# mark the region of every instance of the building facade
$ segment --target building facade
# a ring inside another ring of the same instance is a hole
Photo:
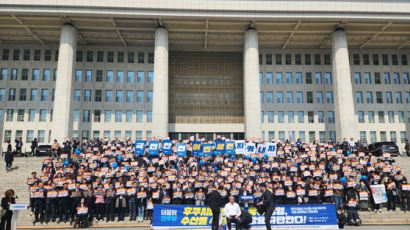
[[[21,137],[27,150],[32,139],[36,137],[40,143],[51,143],[54,138],[62,142],[66,137],[99,138],[137,138],[158,137],[187,138],[191,136],[213,138],[218,134],[237,139],[251,137],[275,139],[298,139],[325,142],[329,139],[340,140],[344,138],[365,139],[370,142],[395,140],[402,148],[410,132],[410,31],[410,4],[402,1],[349,1],[325,3],[313,1],[218,1],[214,0],[196,1],[139,1],[127,0],[117,3],[106,1],[89,1],[84,5],[71,0],[60,3],[45,0],[40,4],[33,1],[5,1],[0,7],[0,140],[4,149],[7,142]]]

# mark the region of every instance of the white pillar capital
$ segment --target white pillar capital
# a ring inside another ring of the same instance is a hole
[[[355,140],[359,137],[357,126],[357,120],[355,114],[355,105],[353,95],[353,90],[351,78],[348,49],[348,46],[344,29],[340,28],[333,32],[332,37],[333,74],[334,78],[333,84],[335,100],[335,113],[336,131],[337,139],[340,140],[354,138]]]
[[[169,117],[168,112],[168,80],[169,82],[168,73],[168,59],[169,55],[168,46],[168,30],[164,27],[158,27],[155,32],[155,40],[154,63],[154,73],[153,96],[152,112],[153,122],[153,128],[152,133],[154,137],[164,138],[168,137],[168,121]]]
[[[243,64],[244,86],[244,106],[245,134],[246,138],[261,138],[261,111],[260,92],[259,69],[258,35],[256,29],[249,28],[245,33],[243,56]]]

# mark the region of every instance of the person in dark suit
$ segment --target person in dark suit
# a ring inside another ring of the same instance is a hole
[[[1,218],[0,226],[0,230],[10,230],[11,228],[11,224],[13,213],[14,212],[10,210],[10,206],[11,204],[15,204],[14,190],[10,189],[5,192],[5,197],[2,198],[1,203],[1,209],[2,207],[5,211],[4,215]]]
[[[271,217],[275,209],[274,204],[273,196],[272,192],[267,189],[265,184],[261,184],[262,192],[263,192],[262,199],[262,204],[265,208],[265,225],[267,230],[271,230],[271,226],[270,223]]]
[[[211,192],[206,199],[207,203],[212,211],[213,215],[212,224],[212,230],[218,230],[219,225],[220,207],[222,204],[222,197],[219,192],[218,190],[223,190],[222,189],[222,187],[217,188],[219,189]]]

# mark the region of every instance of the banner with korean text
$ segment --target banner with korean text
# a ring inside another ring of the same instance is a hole
[[[277,228],[302,229],[338,229],[336,213],[336,209],[334,204],[320,204],[316,205],[283,205],[277,206],[270,221],[273,229]],[[210,229],[212,222],[212,212],[209,207],[205,206],[177,205],[154,205],[153,218],[153,225],[154,229]],[[264,216],[258,214],[255,208],[250,208],[249,212],[252,216],[253,222],[251,223],[252,229],[265,229]],[[226,218],[223,217],[220,221],[224,226],[226,223]],[[223,208],[220,213],[224,213]]]

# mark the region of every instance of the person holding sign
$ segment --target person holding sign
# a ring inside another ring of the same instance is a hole
[[[77,216],[76,220],[74,224],[74,228],[86,228],[89,226],[88,217],[88,208],[85,204],[85,200],[86,199],[82,198],[78,207],[77,208]]]

